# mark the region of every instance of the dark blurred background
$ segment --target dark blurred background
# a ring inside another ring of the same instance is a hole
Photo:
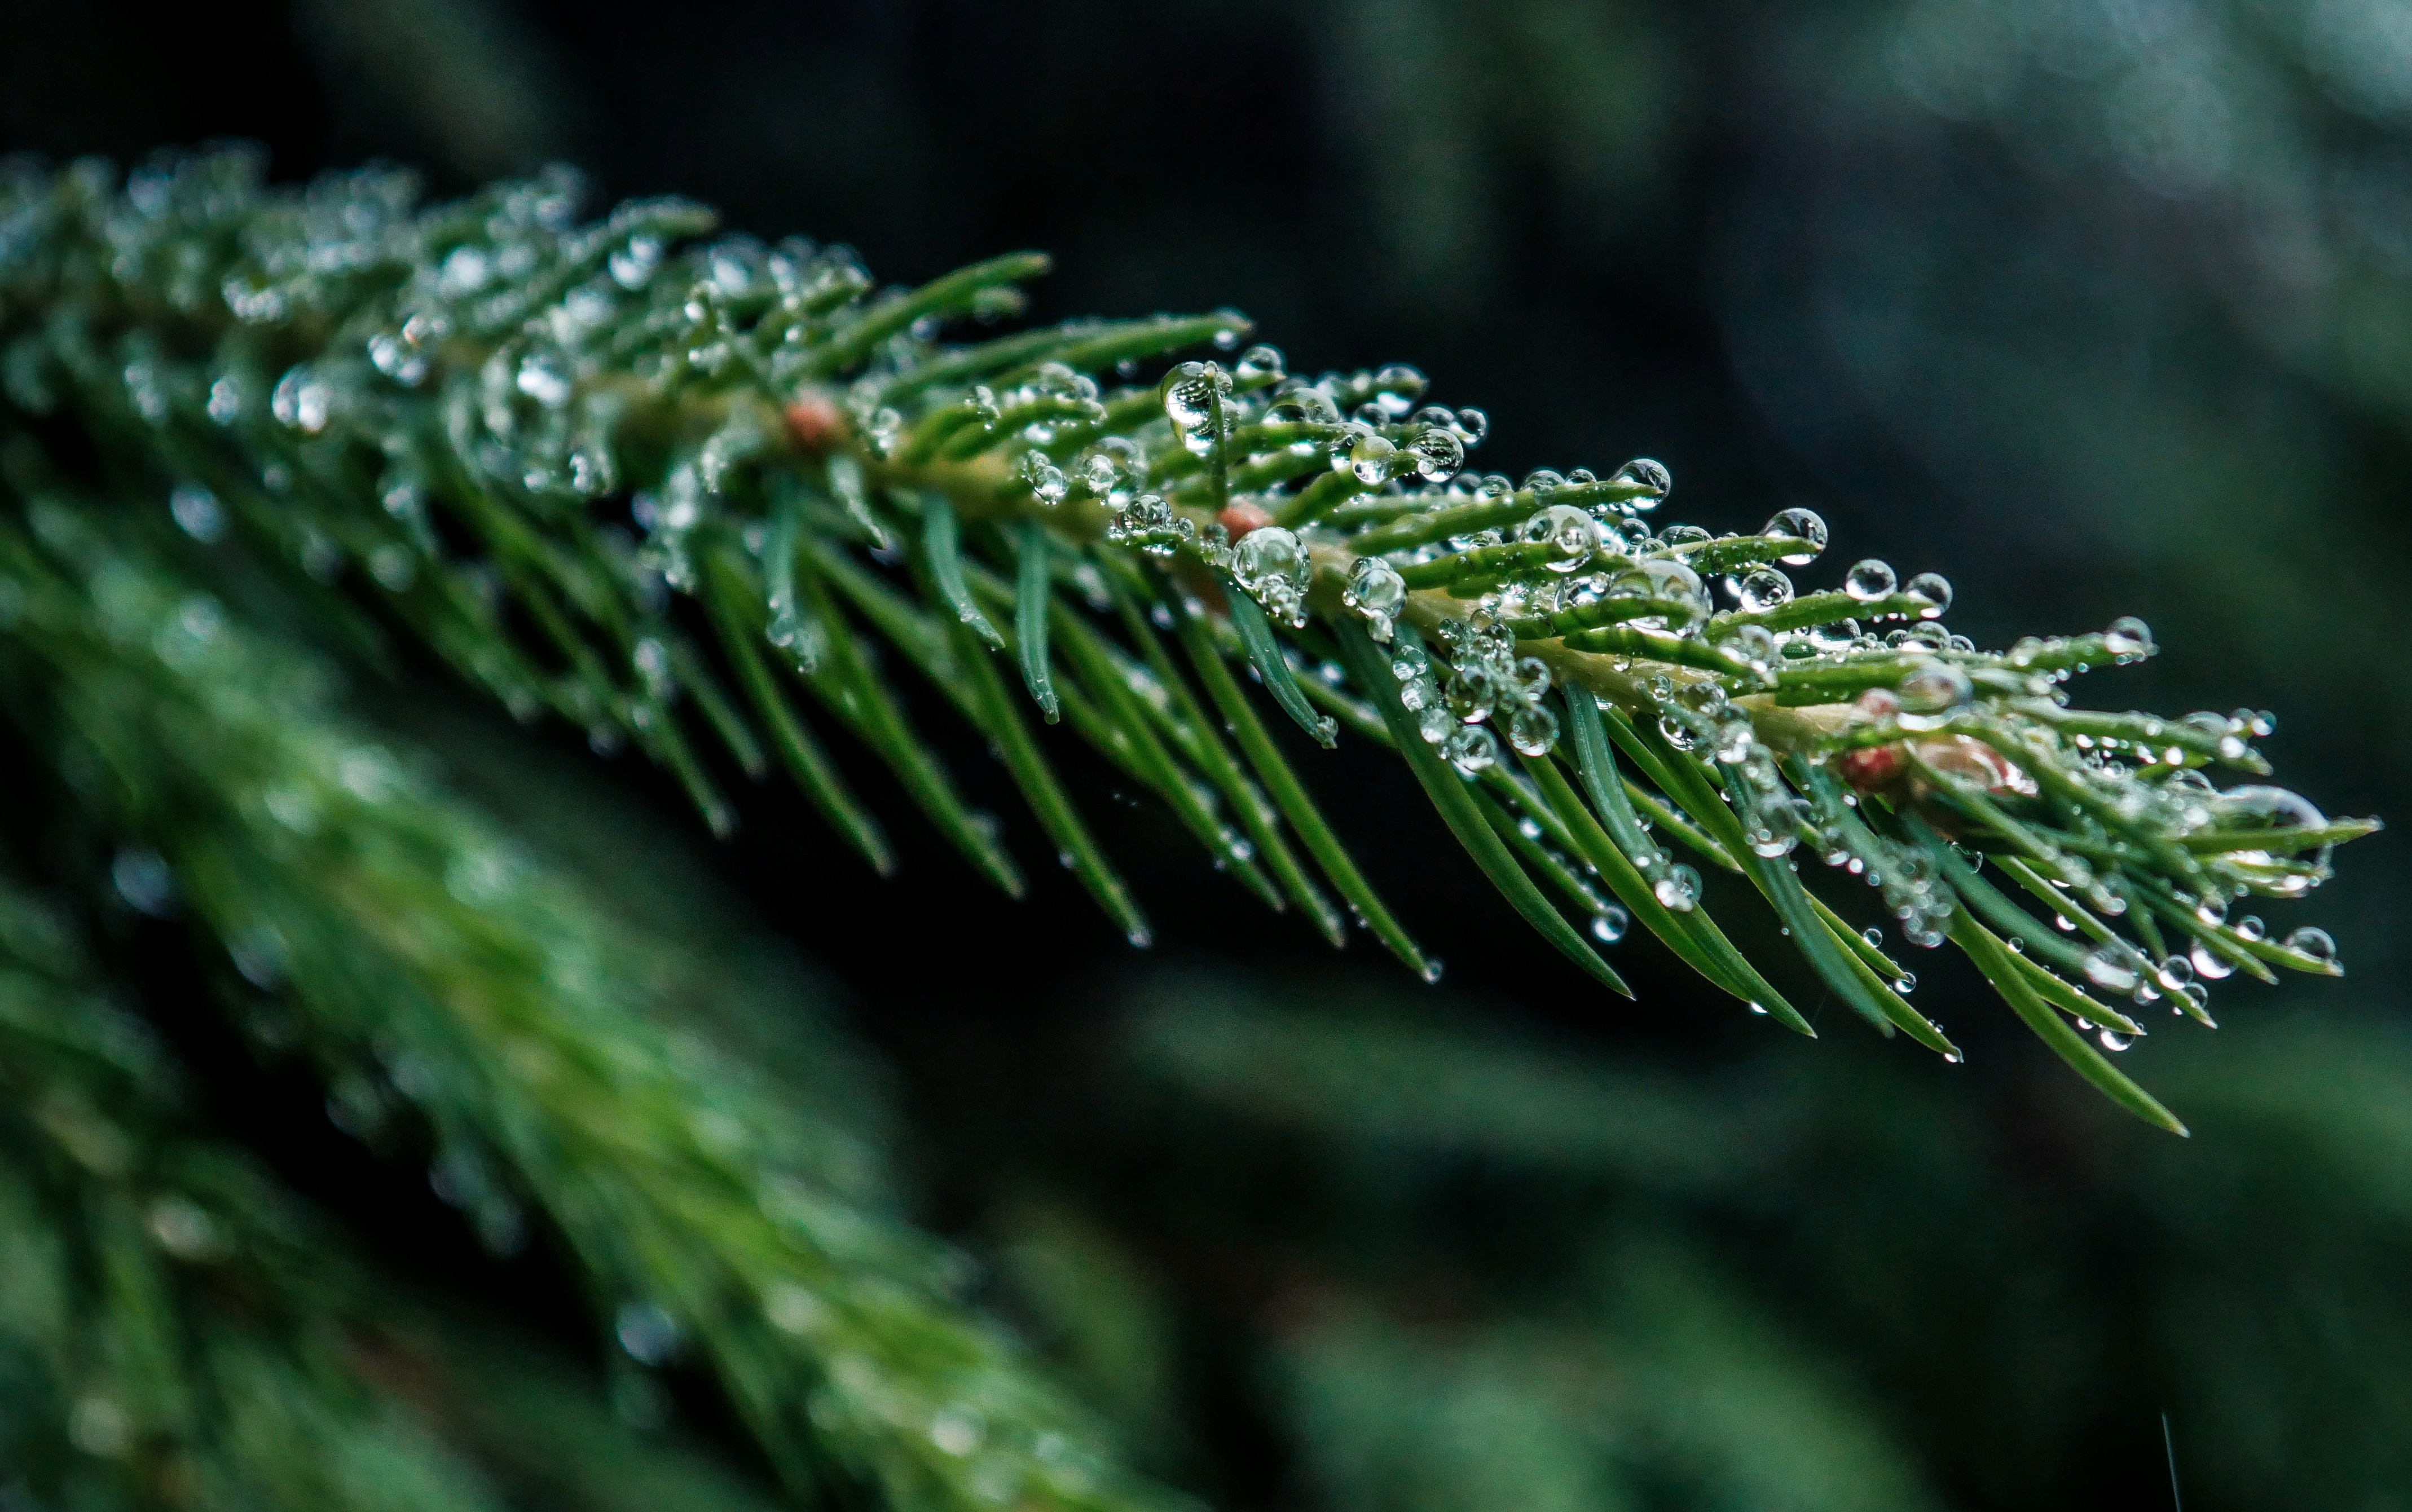
[[[1298,0],[1196,6],[323,0],[170,7],[14,0],[0,10],[0,148],[133,159],[162,144],[256,138],[286,178],[382,155],[421,166],[439,193],[564,159],[591,174],[596,200],[672,191],[718,204],[739,228],[853,242],[882,278],[913,281],[1011,246],[1055,253],[1039,316],[1239,306],[1301,371],[1414,360],[1444,402],[1487,408],[1486,470],[1666,461],[1677,486],[1662,516],[1745,530],[1791,504],[1826,516],[1837,564],[1871,553],[1954,580],[1953,627],[1987,644],[2144,616],[2166,653],[2080,691],[2110,707],[2275,709],[2280,775],[2331,814],[2389,813],[2412,731],[2412,7],[2398,0]],[[1449,961],[1449,986],[1425,992],[1362,947],[1338,959],[1204,869],[1161,816],[1122,807],[1107,829],[1159,925],[1157,950],[1135,959],[1066,879],[1012,906],[913,835],[904,881],[871,884],[783,794],[756,794],[733,844],[693,843],[665,785],[631,768],[569,790],[527,780],[579,741],[498,734],[433,687],[363,694],[570,855],[610,872],[635,844],[693,854],[676,887],[731,897],[831,972],[855,1026],[894,1063],[931,1217],[991,1260],[993,1298],[1110,1417],[1143,1465],[1227,1505],[1400,1512],[1530,1506],[2156,1506],[2169,1495],[2165,1410],[2191,1506],[2412,1507],[2412,1042],[2404,1034],[2403,854],[2389,835],[2343,855],[2340,884],[2278,917],[2329,927],[2346,947],[2346,982],[2224,991],[2220,1033],[2165,1031],[2125,1057],[2198,1130],[2186,1145],[2121,1123],[1943,960],[1922,961],[1919,1001],[1974,1052],[1949,1068],[1825,1012],[1823,1042],[1793,1043],[1688,981],[1647,941],[1619,950],[1641,1002],[1605,1000],[1524,933],[1388,766],[1358,752],[1310,771],[1409,922]]]

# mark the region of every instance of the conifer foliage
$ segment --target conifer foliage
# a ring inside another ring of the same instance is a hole
[[[586,224],[563,173],[427,206],[412,175],[382,168],[271,189],[254,154],[165,157],[123,180],[97,164],[0,169],[0,665],[22,762],[73,820],[8,895],[7,1138],[82,1191],[90,1226],[56,1274],[159,1289],[140,1228],[192,1267],[275,1253],[238,1163],[183,1152],[156,1053],[81,1001],[69,923],[107,895],[186,920],[225,947],[228,1003],[257,1037],[303,1057],[364,1138],[401,1119],[434,1146],[445,1190],[498,1249],[538,1222],[566,1240],[628,1355],[701,1362],[790,1486],[858,1481],[893,1505],[1128,1505],[1155,1495],[1112,1475],[1066,1408],[949,1299],[939,1259],[887,1215],[848,1140],[649,1020],[645,976],[572,885],[542,873],[326,706],[324,669],[414,639],[521,718],[570,720],[600,752],[631,745],[675,774],[715,831],[736,822],[725,779],[785,771],[864,867],[892,870],[888,823],[830,756],[839,731],[875,752],[920,816],[1008,895],[1024,875],[913,721],[940,707],[986,738],[1064,862],[1135,944],[1150,928],[1050,754],[1062,726],[1167,809],[1239,884],[1341,945],[1354,923],[1426,977],[1439,969],[1316,809],[1314,751],[1348,738],[1393,749],[1475,864],[1541,936],[1610,992],[1625,986],[1596,947],[1639,923],[1719,991],[1801,1034],[1809,1021],[1708,916],[1699,869],[1734,873],[1768,903],[1816,983],[1881,1031],[1957,1056],[1879,933],[1844,920],[1859,885],[1908,945],[1964,950],[2018,1018],[2114,1102],[2171,1130],[2178,1121],[2107,1059],[2165,1010],[2209,1024],[2207,983],[2341,968],[2324,932],[2275,932],[2247,911],[2325,881],[2331,846],[2372,830],[2260,781],[2267,714],[2094,712],[2070,704],[2071,678],[2155,653],[2140,622],[1984,652],[1948,630],[1949,582],[1867,558],[1809,588],[1828,531],[1801,508],[1742,534],[1666,522],[1669,476],[1656,462],[1512,478],[1468,469],[1483,414],[1433,404],[1411,367],[1299,378],[1231,313],[980,332],[1016,313],[1043,257],[1004,256],[909,289],[878,289],[848,248],[723,236],[696,204],[641,200]],[[64,1437],[129,1475],[202,1475],[208,1390],[224,1372],[318,1369],[323,1322],[243,1329],[186,1358],[163,1341],[79,1342],[64,1278],[47,1325],[11,1331],[23,1368],[58,1383]],[[281,1421],[339,1476],[382,1429],[370,1417],[336,1434]]]

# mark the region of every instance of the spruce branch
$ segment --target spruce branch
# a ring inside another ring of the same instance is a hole
[[[186,918],[234,969],[220,973],[230,1018],[315,1069],[338,1125],[387,1154],[427,1161],[432,1183],[497,1253],[553,1235],[581,1274],[613,1351],[649,1368],[688,1361],[707,1371],[795,1495],[857,1483],[897,1506],[1142,1508],[1168,1499],[1112,1472],[1077,1412],[956,1299],[950,1255],[895,1218],[864,1141],[844,1118],[784,1096],[683,1020],[669,950],[630,932],[328,706],[326,668],[234,618],[169,559],[173,529],[40,480],[41,459],[21,448],[6,457],[0,556],[10,628],[0,648],[8,714],[24,744],[74,785],[86,820],[119,846],[102,883],[141,910]]]
[[[1749,534],[1656,522],[1671,479],[1655,462],[1512,478],[1464,470],[1485,417],[1430,404],[1413,368],[1294,377],[1235,314],[1066,325],[954,344],[946,327],[1013,314],[1042,257],[1002,257],[913,289],[877,290],[849,249],[712,236],[709,213],[681,201],[638,201],[582,226],[566,172],[423,209],[409,175],[375,169],[272,191],[246,154],[167,157],[117,184],[100,166],[12,169],[0,190],[0,372],[12,428],[63,455],[87,448],[124,497],[164,497],[197,537],[231,530],[347,635],[398,627],[529,718],[548,710],[673,771],[716,829],[734,822],[707,748],[757,774],[777,755],[845,843],[885,871],[884,834],[829,759],[805,707],[854,732],[970,862],[1010,893],[1022,874],[913,726],[891,671],[906,666],[994,748],[1066,864],[1136,943],[1148,926],[1051,762],[1040,726],[1059,722],[1168,805],[1246,888],[1331,928],[1327,887],[1412,968],[1434,971],[1327,828],[1233,668],[1321,745],[1346,730],[1395,746],[1477,864],[1546,939],[1609,987],[1622,982],[1593,947],[1638,920],[1715,986],[1803,1034],[1809,1021],[1706,916],[1698,862],[1738,873],[1771,904],[1817,982],[1878,1028],[1956,1056],[1943,1030],[1908,1004],[1914,975],[1808,888],[1800,852],[1864,880],[1911,946],[1958,945],[2052,1049],[2126,1108],[2178,1127],[2067,1021],[2116,1050],[2143,1028],[2123,1006],[2163,1005],[2207,1023],[2207,982],[2273,966],[2335,976],[2334,945],[2316,928],[2273,938],[2240,903],[2299,898],[2328,877],[2332,845],[2374,830],[2260,783],[2216,788],[2211,768],[2260,776],[2268,715],[2109,713],[2068,707],[2068,679],[2155,652],[2140,623],[1984,652],[1946,629],[1949,583],[1866,558],[1830,591],[1795,588],[1828,536],[1809,510],[1787,509]]]

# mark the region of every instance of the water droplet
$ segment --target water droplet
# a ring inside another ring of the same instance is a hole
[[[2096,986],[2112,992],[2125,992],[2138,987],[2140,979],[2137,973],[2125,963],[2120,952],[2110,947],[2105,947],[2086,958],[2083,970],[2088,980]]]
[[[648,1300],[625,1303],[615,1314],[614,1333],[623,1349],[639,1363],[657,1367],[669,1361],[682,1341],[678,1324],[664,1308]]]
[[[1654,508],[1671,492],[1671,475],[1664,464],[1653,459],[1638,458],[1625,463],[1611,477],[1610,482],[1625,485],[1635,491],[1629,501],[1636,508],[1646,510]]]
[[[1390,476],[1398,448],[1389,440],[1368,427],[1356,433],[1346,448],[1333,452],[1334,470],[1346,467],[1362,486],[1373,487],[1384,482]]]
[[[1235,364],[1235,375],[1240,381],[1252,384],[1278,382],[1286,376],[1286,359],[1279,349],[1269,345],[1258,344],[1251,346],[1240,355]]]
[[[2126,1050],[2134,1042],[2134,1037],[2106,1027],[2098,1030],[2096,1037],[2103,1049],[2115,1053]]]
[[[1871,948],[1881,948],[1884,937],[1882,929],[1871,925],[1861,932],[1861,937]]]
[[[1441,481],[1455,474],[1463,464],[1464,448],[1453,430],[1435,426],[1423,430],[1408,444],[1407,450],[1413,455],[1418,472],[1426,481]]]
[[[1448,707],[1452,715],[1468,724],[1483,721],[1508,692],[1502,685],[1505,681],[1488,659],[1478,656],[1463,656],[1451,673],[1447,685]]]
[[[2188,954],[2196,975],[2208,980],[2219,980],[2230,976],[2234,969],[2232,962],[2199,940],[2191,945]]]
[[[1745,838],[1754,854],[1763,859],[1773,859],[1789,854],[1798,845],[1798,836],[1789,826],[1772,826],[1763,823],[1749,831]]]
[[[1787,575],[1774,567],[1761,567],[1745,574],[1738,584],[1738,599],[1743,611],[1756,613],[1770,610],[1790,602],[1794,595],[1794,586]]]
[[[1166,415],[1177,432],[1184,433],[1209,427],[1231,389],[1231,376],[1217,363],[1188,361],[1177,365],[1165,375],[1158,388]]]
[[[1596,939],[1607,945],[1618,944],[1629,930],[1629,914],[1623,906],[1611,903],[1604,906],[1592,919],[1591,932]]]
[[[1262,419],[1269,424],[1310,424],[1328,425],[1339,423],[1340,416],[1336,404],[1321,389],[1300,380],[1289,380],[1279,387]]]
[[[1068,492],[1068,482],[1063,471],[1043,452],[1034,449],[1024,453],[1017,469],[1021,479],[1030,490],[1035,499],[1043,506],[1052,506],[1060,503]]]
[[[1896,590],[1897,578],[1890,565],[1878,559],[1863,559],[1852,566],[1846,575],[1844,590],[1852,599],[1860,602],[1870,602],[1889,596]]]
[[[2105,635],[2105,649],[2114,656],[2123,657],[2150,655],[2155,649],[2151,631],[2145,622],[2134,616],[2124,616],[2112,622]]]
[[[2213,823],[2222,827],[2268,829],[2317,828],[2328,822],[2319,809],[2299,795],[2274,786],[2254,785],[2236,787],[2214,797],[2209,805]]]
[[[119,1459],[127,1455],[132,1446],[134,1424],[128,1414],[111,1399],[95,1394],[78,1398],[69,1415],[67,1426],[68,1440],[78,1450],[98,1459]]]
[[[599,437],[574,448],[569,458],[571,486],[584,497],[598,498],[612,492],[618,486],[617,467],[611,452]]]
[[[1395,616],[1405,601],[1407,592],[1402,576],[1390,563],[1378,557],[1359,557],[1351,565],[1349,580],[1341,595],[1345,606],[1356,609],[1368,620],[1370,632],[1377,642],[1390,641]]]
[[[941,1411],[933,1417],[929,1432],[932,1443],[944,1453],[959,1458],[969,1455],[978,1447],[985,1435],[978,1415],[971,1408],[961,1404]]]
[[[1589,560],[1601,542],[1597,522],[1586,511],[1569,505],[1552,505],[1537,510],[1520,526],[1519,538],[1527,543],[1548,546],[1553,554],[1542,564],[1550,570],[1561,574],[1574,572]]]
[[[1495,763],[1497,756],[1496,744],[1490,731],[1478,725],[1461,724],[1442,743],[1442,755],[1463,775],[1470,776],[1488,769]]]
[[[1661,905],[1676,912],[1689,912],[1695,907],[1700,894],[1701,885],[1698,872],[1688,865],[1679,863],[1670,867],[1654,882],[1654,892]]]
[[[1938,573],[1927,572],[1913,577],[1905,586],[1906,594],[1924,602],[1919,612],[1921,619],[1936,620],[1949,608],[1953,597],[1953,590],[1949,580]]]
[[[1973,683],[1967,672],[1956,666],[1940,662],[1927,662],[1911,671],[1898,685],[1897,692],[1903,707],[1919,714],[1934,714],[1948,712],[1968,703],[1973,696]]]
[[[214,494],[207,489],[195,484],[182,484],[172,491],[169,500],[171,515],[178,526],[193,538],[205,544],[216,542],[223,535],[225,524],[224,513]]]
[[[904,418],[899,411],[890,406],[880,406],[873,411],[862,422],[863,436],[874,453],[882,458],[892,456],[902,443],[904,431]]]
[[[1260,587],[1277,579],[1303,587],[1307,574],[1307,557],[1296,534],[1280,526],[1266,526],[1251,531],[1234,549],[1233,573],[1243,587],[1257,595]]]
[[[111,881],[122,899],[140,912],[154,917],[168,917],[174,912],[175,888],[169,866],[157,851],[145,847],[131,847],[118,851],[111,864]]]
[[[640,234],[630,238],[625,244],[614,249],[607,258],[607,269],[613,281],[624,288],[631,290],[641,288],[651,278],[662,260],[664,248],[661,239],[651,234]]]
[[[2285,948],[2304,956],[2323,965],[2333,964],[2337,958],[2338,950],[2332,936],[2317,927],[2305,926],[2297,929],[2287,936],[2283,943]]]
[[[1813,550],[1785,555],[1777,559],[1787,565],[1802,565],[1813,562],[1829,539],[1828,527],[1820,516],[1808,508],[1795,507],[1781,511],[1768,521],[1760,534],[1772,537],[1792,537],[1809,542]]]
[[[520,391],[547,408],[560,408],[567,403],[573,392],[573,380],[566,360],[562,355],[548,349],[537,349],[523,356],[514,382]]]
[[[1536,702],[1526,702],[1518,707],[1506,722],[1509,744],[1522,756],[1537,758],[1547,756],[1554,746],[1559,735],[1559,727],[1555,716],[1547,707]]]
[[[288,370],[276,385],[271,395],[271,412],[279,422],[313,434],[324,430],[331,418],[334,397],[332,388],[315,377],[305,363]]]
[[[1918,979],[1914,973],[1904,971],[1893,983],[1894,988],[1898,992],[1905,994],[1914,991],[1918,985]]]

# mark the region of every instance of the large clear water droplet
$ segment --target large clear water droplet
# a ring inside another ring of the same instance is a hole
[[[1553,749],[1559,735],[1558,720],[1548,708],[1537,703],[1523,703],[1508,717],[1507,729],[1510,745],[1522,755],[1537,758],[1545,756]]]
[[[1308,570],[1304,550],[1295,534],[1280,526],[1264,526],[1250,532],[1235,548],[1233,571],[1243,587],[1255,594],[1269,580],[1285,579],[1302,585]]]
[[[2188,955],[2197,976],[2207,980],[2219,980],[2230,976],[2234,969],[2233,963],[2202,942],[2197,941],[2191,945]]]
[[[1208,427],[1231,389],[1231,376],[1217,363],[1188,361],[1174,366],[1160,382],[1159,393],[1167,418],[1178,432],[1186,433]]]
[[[1407,450],[1414,455],[1417,471],[1426,481],[1441,481],[1454,475],[1463,464],[1465,448],[1452,430],[1433,426],[1421,432],[1408,444]]]
[[[1388,642],[1391,638],[1395,617],[1405,602],[1407,591],[1402,576],[1389,562],[1377,557],[1360,557],[1352,564],[1349,580],[1342,594],[1343,605],[1357,610],[1368,620],[1370,632],[1377,642]]]
[[[1567,505],[1551,505],[1537,510],[1520,526],[1519,538],[1525,542],[1548,547],[1552,554],[1542,565],[1551,571],[1563,574],[1574,572],[1589,560],[1600,544],[1600,533],[1594,518],[1582,509]]]
[[[1761,567],[1745,574],[1740,580],[1737,591],[1740,607],[1746,612],[1764,612],[1790,602],[1794,595],[1794,586],[1787,575],[1774,567]]]
[[[2151,631],[2145,622],[2134,616],[2124,616],[2111,623],[2105,635],[2105,647],[2112,655],[2122,657],[2150,655],[2155,649]]]
[[[2297,929],[2288,934],[2283,943],[2285,947],[2325,965],[2334,963],[2338,955],[2338,948],[2332,937],[2326,931],[2306,925]]]
[[[1442,754],[1462,774],[1470,776],[1488,769],[1496,762],[1496,745],[1489,730],[1479,726],[1461,724],[1442,743]]]
[[[1344,454],[1335,454],[1335,462],[1344,461],[1360,484],[1369,487],[1378,486],[1390,477],[1397,448],[1391,441],[1368,428],[1357,435]]]
[[[1301,380],[1289,380],[1277,389],[1263,418],[1267,424],[1337,424],[1341,418],[1338,407],[1330,396],[1317,387]]]
[[[1800,506],[1782,510],[1768,521],[1760,534],[1772,537],[1791,537],[1808,542],[1812,549],[1804,552],[1797,551],[1777,559],[1787,565],[1801,565],[1812,563],[1830,538],[1826,521],[1814,511]]]
[[[1860,602],[1869,602],[1886,597],[1894,593],[1897,585],[1897,577],[1890,565],[1878,559],[1863,559],[1852,566],[1846,575],[1844,590],[1852,599]]]
[[[1848,618],[1812,627],[1808,633],[1809,642],[1820,653],[1838,653],[1849,650],[1860,635],[1860,626],[1857,621]]]
[[[2139,975],[2123,961],[2122,955],[2111,947],[2106,947],[2086,957],[2083,972],[2091,983],[2110,992],[2125,992],[2133,990],[2139,983]]]
[[[1929,620],[1937,619],[1949,608],[1953,597],[1953,590],[1949,580],[1939,574],[1929,572],[1914,576],[1905,586],[1905,593],[1923,601],[1919,612],[1920,618]]]
[[[1611,482],[1628,485],[1637,491],[1629,502],[1634,507],[1646,510],[1655,507],[1671,491],[1671,474],[1663,463],[1650,458],[1637,458],[1622,465],[1610,477]]]

